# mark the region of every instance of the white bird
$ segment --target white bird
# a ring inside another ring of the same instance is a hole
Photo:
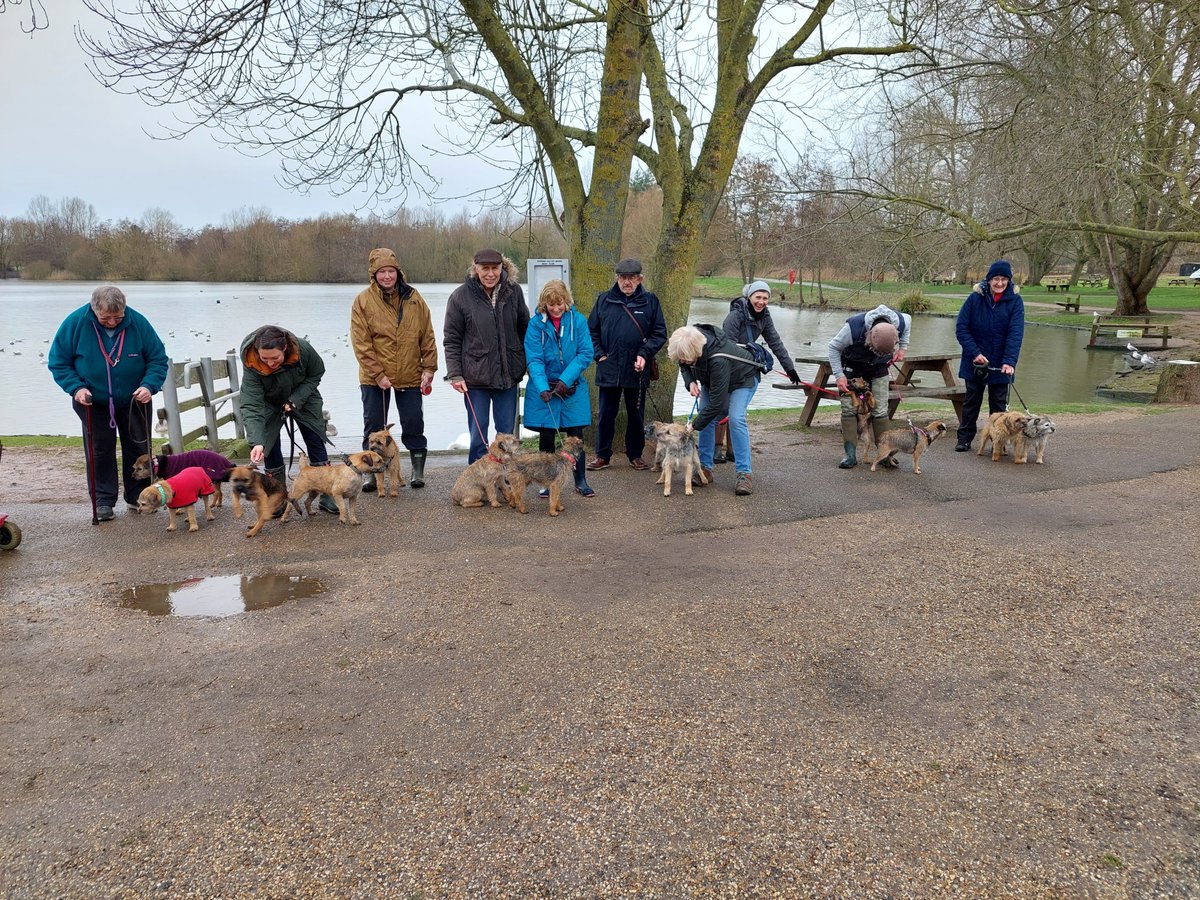
[[[466,432],[460,434],[457,438],[446,447],[447,450],[470,450],[470,434]]]
[[[1129,365],[1132,369],[1152,368],[1156,367],[1159,362],[1156,358],[1141,352],[1131,344],[1127,344],[1127,348],[1129,352],[1126,358]]]

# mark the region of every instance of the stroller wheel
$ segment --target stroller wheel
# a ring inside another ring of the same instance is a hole
[[[0,550],[14,550],[19,546],[22,536],[19,527],[10,521],[6,521],[3,525],[0,525]]]

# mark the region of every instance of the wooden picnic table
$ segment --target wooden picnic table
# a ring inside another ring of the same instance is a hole
[[[889,418],[893,416],[904,397],[944,399],[950,400],[961,422],[965,387],[957,382],[953,366],[961,357],[961,351],[934,353],[908,353],[900,366],[900,372],[895,378],[888,397]],[[773,387],[784,389],[802,388],[807,396],[801,415],[801,425],[810,426],[821,397],[837,398],[836,386],[832,379],[832,369],[827,355],[813,354],[795,357],[796,363],[817,364],[817,371],[809,385],[777,384]],[[941,373],[944,384],[931,387],[910,384],[912,377],[917,372]]]

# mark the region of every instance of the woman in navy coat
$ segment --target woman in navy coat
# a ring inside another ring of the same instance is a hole
[[[962,421],[957,433],[956,451],[963,452],[969,450],[976,433],[978,416],[986,388],[990,414],[1007,410],[1009,387],[1013,380],[1023,338],[1024,312],[1022,297],[1012,288],[1012,266],[1007,260],[998,260],[991,265],[983,282],[977,283],[960,310],[956,325],[956,336],[963,349],[958,373],[966,385]]]

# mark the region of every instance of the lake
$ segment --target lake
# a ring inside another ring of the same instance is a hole
[[[340,452],[360,449],[362,420],[356,361],[348,337],[350,304],[361,286],[317,284],[133,283],[122,286],[131,307],[146,315],[161,336],[172,359],[221,358],[262,324],[278,324],[310,340],[328,367],[320,390],[340,434],[333,440]],[[69,400],[50,377],[45,358],[55,331],[68,313],[87,302],[96,283],[0,281],[0,434],[79,434],[79,424]],[[1112,376],[1115,355],[1085,350],[1087,334],[1074,329],[1030,325],[1026,330],[1017,387],[1028,406],[1095,400],[1094,387]],[[772,307],[772,315],[791,354],[819,351],[844,323],[847,312]],[[462,399],[442,379],[444,364],[425,403],[426,432],[432,449],[443,449],[468,429]],[[957,351],[953,318],[919,317],[913,326],[912,352]],[[442,323],[447,299],[457,284],[415,285],[430,305],[440,353]],[[750,408],[781,408],[799,406],[803,396],[796,392],[774,390],[764,384]],[[728,310],[727,301],[694,300],[688,321],[719,324]],[[693,402],[681,384],[676,391],[675,414],[686,414]],[[801,366],[800,375],[808,381],[815,372],[815,366]],[[201,423],[184,416],[185,430]]]

